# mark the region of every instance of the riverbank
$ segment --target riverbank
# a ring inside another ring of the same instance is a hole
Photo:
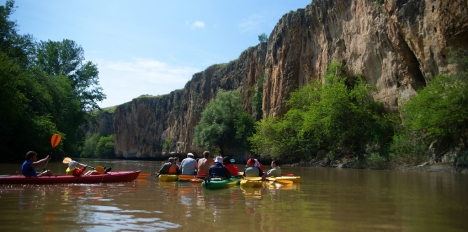
[[[450,163],[432,163],[426,162],[419,165],[397,164],[391,164],[383,165],[379,167],[371,166],[366,163],[358,163],[353,160],[348,160],[343,162],[326,160],[325,161],[319,162],[309,161],[311,162],[304,162],[304,161],[292,164],[286,164],[282,166],[291,166],[314,167],[332,168],[357,169],[363,169],[386,170],[393,171],[412,172],[410,171],[419,172],[429,172],[452,173],[459,173],[468,174],[468,167],[455,167]]]

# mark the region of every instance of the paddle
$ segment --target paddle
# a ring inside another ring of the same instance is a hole
[[[81,166],[86,166],[95,170],[101,174],[105,174],[105,169],[101,166],[91,167],[93,166],[86,165],[79,163]],[[63,161],[64,164],[67,164],[71,162],[72,160],[71,158],[67,157],[65,157]]]
[[[61,140],[61,136],[58,134],[53,134],[51,138],[51,143],[52,149],[51,153],[50,158],[52,157],[53,149],[59,145]],[[49,159],[48,161],[47,159],[45,166],[43,170],[45,171],[47,167]]]

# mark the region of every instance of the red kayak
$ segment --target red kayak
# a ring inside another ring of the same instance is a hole
[[[95,183],[118,182],[129,182],[134,180],[139,176],[140,170],[136,171],[109,172],[105,174],[81,176],[63,175],[44,176],[38,177],[26,177],[22,175],[0,176],[0,184],[51,184],[74,183]]]

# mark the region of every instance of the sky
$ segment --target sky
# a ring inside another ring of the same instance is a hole
[[[284,14],[307,6],[312,0],[146,0],[15,0],[16,10],[9,19],[17,22],[19,34],[30,34],[38,41],[61,41],[65,39],[73,40],[83,48],[85,59],[97,65],[99,72],[99,84],[107,98],[97,104],[102,108],[123,104],[143,94],[156,95],[165,95],[177,89],[182,89],[194,74],[202,71],[214,64],[227,63],[238,58],[247,47],[259,45],[258,36],[263,33],[269,35]],[[5,0],[0,0],[1,4],[5,6]]]

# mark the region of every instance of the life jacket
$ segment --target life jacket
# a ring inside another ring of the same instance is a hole
[[[172,164],[169,169],[168,172],[168,174],[176,174],[178,173],[177,169],[177,165],[176,164]]]

